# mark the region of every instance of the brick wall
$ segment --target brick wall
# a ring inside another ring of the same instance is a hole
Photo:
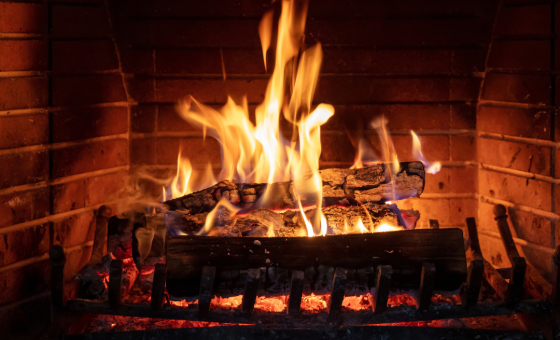
[[[305,41],[308,46],[320,40],[325,55],[314,101],[334,104],[335,114],[322,130],[322,167],[351,166],[355,153],[349,135],[355,138],[361,132],[378,148],[377,138],[369,122],[382,114],[386,115],[401,161],[412,160],[410,128],[419,133],[427,160],[443,162],[444,168],[438,175],[428,177],[424,198],[402,202],[402,207],[421,209],[424,223],[435,217],[444,226],[462,226],[466,216],[476,216],[477,203],[476,132],[476,106],[498,1],[451,1],[433,0],[420,2],[409,0],[396,2],[360,0],[340,2],[310,0]],[[185,2],[181,1],[141,1],[123,0],[109,2],[127,86],[133,99],[139,103],[131,117],[131,165],[148,165],[160,169],[175,168],[177,151],[181,142],[185,153],[198,168],[209,162],[219,165],[219,149],[216,143],[207,143],[203,149],[202,136],[179,118],[173,107],[179,99],[191,93],[202,102],[217,105],[225,103],[227,94],[237,97],[247,94],[251,110],[262,101],[269,74],[265,72],[257,29],[260,18],[270,6],[270,0],[261,0]],[[228,78],[223,80],[222,60]]]
[[[49,271],[47,252],[52,244],[63,244],[68,254],[65,277],[70,278],[84,263],[91,251],[92,231],[90,227],[95,211],[99,205],[111,200],[111,196],[122,183],[128,171],[128,158],[129,104],[125,89],[108,13],[105,5],[97,0],[69,0],[63,1],[0,2],[0,253],[0,327],[2,334],[31,329],[48,321],[49,315],[48,289]]]
[[[560,147],[558,126],[556,80],[555,72],[558,61],[556,27],[560,27],[553,20],[558,17],[555,2],[517,2],[504,2],[499,12],[487,61],[486,74],[481,89],[477,115],[479,174],[478,190],[480,197],[478,221],[482,231],[481,242],[488,259],[498,266],[510,266],[507,256],[499,240],[498,232],[492,211],[493,204],[502,203],[509,207],[510,225],[513,235],[526,242],[526,246],[520,247],[529,262],[548,276],[552,268],[551,255],[560,238],[556,228],[560,206],[558,193],[559,175],[558,153]]]

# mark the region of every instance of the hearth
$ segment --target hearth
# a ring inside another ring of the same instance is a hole
[[[257,0],[191,2],[172,0],[69,0],[0,3],[0,200],[0,332],[11,338],[125,339],[141,337],[320,338],[558,338],[558,196],[560,147],[556,97],[557,32],[555,1],[506,0],[351,1]]]

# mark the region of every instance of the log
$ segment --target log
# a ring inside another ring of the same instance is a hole
[[[436,271],[435,289],[452,291],[460,287],[467,277],[466,256],[464,251],[462,230],[452,228],[436,230],[424,229],[420,230],[385,232],[370,234],[348,235],[328,235],[324,237],[262,238],[247,237],[235,238],[200,236],[168,236],[167,245],[167,289],[172,296],[195,296],[198,292],[203,266],[215,266],[219,271],[236,270],[246,270],[251,268],[272,267],[300,270],[318,266],[341,267],[349,270],[381,265],[391,265],[393,269],[393,286],[397,288],[418,288],[423,262],[435,263]]]
[[[210,236],[237,237],[245,236],[262,237],[287,237],[308,236],[307,228],[302,213],[298,211],[287,210],[282,213],[264,209],[251,210],[248,214],[231,216],[226,209],[219,209],[215,216]],[[389,205],[369,202],[362,205],[339,206],[335,205],[321,209],[327,221],[329,234],[339,234],[360,233],[364,232],[358,227],[360,220],[368,231],[372,231],[383,224],[404,226],[404,222],[400,216],[400,212],[397,206],[393,204]],[[171,233],[175,235],[180,233],[195,234],[204,227],[208,212],[193,214],[188,208],[179,210],[163,212],[165,222]],[[310,209],[304,212],[308,220],[316,213],[316,209]]]
[[[401,162],[400,167],[400,172],[392,178],[387,164],[379,164],[369,167],[358,169],[328,169],[319,171],[323,181],[323,198],[327,201],[335,202],[343,198],[357,201],[361,203],[372,202],[380,203],[414,197],[418,197],[423,192],[425,180],[424,166],[422,162]],[[275,210],[293,209],[297,207],[297,200],[294,196],[294,181],[269,184],[260,184],[234,183],[224,180],[206,189],[164,202],[173,210],[188,209],[193,215],[211,211],[222,197],[247,211],[253,208],[255,204],[262,196],[266,190],[271,190],[273,200],[260,207]],[[304,206],[314,205],[318,203],[304,197],[300,197]],[[306,190],[297,190],[301,193]]]

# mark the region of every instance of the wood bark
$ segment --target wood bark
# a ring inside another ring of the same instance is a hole
[[[327,206],[344,198],[362,203],[373,202],[379,203],[420,196],[424,189],[425,177],[424,165],[420,162],[402,162],[398,173],[391,176],[389,164],[381,164],[359,169],[328,169],[320,171],[323,184],[323,198]],[[241,183],[237,184],[226,180],[218,183],[206,189],[178,198],[165,202],[172,210],[181,209],[188,209],[192,215],[211,211],[222,197],[245,210],[254,209],[265,191],[271,191],[266,206],[259,206],[272,210],[294,209],[298,206],[294,191],[298,192],[303,206],[307,206],[316,204],[311,197],[304,197],[305,188],[298,189],[293,181],[268,184],[255,184]]]
[[[213,223],[213,229],[209,231],[211,236],[238,237],[244,236],[265,237],[287,237],[308,236],[307,228],[302,213],[298,211],[288,210],[282,213],[264,209],[251,210],[248,214],[231,216],[227,210],[225,208],[217,210]],[[360,221],[368,231],[373,231],[379,226],[383,224],[404,226],[398,207],[394,205],[380,204],[369,202],[362,205],[338,206],[333,205],[322,209],[327,221],[328,228],[327,232],[337,234],[363,233],[359,226]],[[167,211],[159,214],[159,222],[157,216],[151,218],[152,223],[165,223],[172,234],[196,234],[203,228],[209,212],[194,214],[189,209],[179,209],[181,210]],[[317,212],[315,208],[305,211],[306,218],[310,221]]]
[[[391,265],[393,269],[393,279],[392,284],[394,288],[419,287],[422,262],[433,262],[436,268],[435,290],[456,290],[465,280],[467,275],[466,258],[463,244],[462,231],[458,229],[444,229],[442,230],[416,230],[404,232],[392,232],[352,235],[328,235],[324,237],[277,237],[273,238],[235,237],[169,236],[167,242],[167,265],[168,269],[167,286],[169,293],[175,296],[195,296],[198,292],[203,266],[215,266],[219,270],[246,270],[251,268],[272,267],[302,270],[320,265],[330,267],[341,267],[349,270],[381,265]]]

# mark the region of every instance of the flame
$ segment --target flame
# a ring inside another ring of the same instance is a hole
[[[214,209],[208,214],[206,218],[204,227],[196,235],[207,235],[211,231],[213,224],[214,226],[214,221],[218,216],[221,210],[227,210],[229,214],[227,214],[230,219],[232,217],[241,209],[236,207],[223,197],[218,203]]]
[[[183,159],[179,152],[177,173],[171,184],[171,190],[163,190],[164,200],[169,193],[176,198],[210,186],[220,179],[249,183],[270,183],[293,180],[301,198],[316,205],[317,211],[321,211],[322,197],[322,181],[318,171],[321,151],[320,128],[334,113],[332,105],[320,104],[312,111],[312,100],[317,83],[322,59],[321,44],[305,49],[298,60],[306,21],[307,1],[283,1],[279,22],[274,70],[268,84],[263,102],[256,107],[254,125],[250,120],[246,97],[237,103],[230,96],[223,108],[216,110],[189,97],[179,103],[178,110],[181,117],[194,127],[200,128],[204,134],[217,140],[221,149],[221,171],[216,179],[211,176],[211,170],[206,172],[204,184],[193,178],[193,168],[188,159]],[[264,15],[259,27],[263,56],[266,68],[266,55],[271,43],[273,21],[272,11]],[[325,235],[327,231],[326,219],[319,212],[308,218],[304,216],[309,236]],[[292,138],[285,138],[280,128],[280,114],[293,125]],[[254,203],[255,207],[261,206],[269,200],[269,191],[265,191],[260,200]],[[285,93],[291,82],[295,73],[292,93]],[[203,233],[208,232],[211,225],[206,224]]]
[[[375,231],[377,232],[381,232],[396,231],[403,230],[403,228],[399,227],[392,226],[387,224],[383,224],[379,226],[378,226]]]
[[[426,172],[431,174],[435,174],[439,172],[441,169],[441,164],[440,162],[436,162],[432,163],[427,162],[422,153],[421,143],[418,137],[415,132],[411,130],[412,141],[413,147],[413,157],[423,162],[426,167]]]
[[[366,228],[365,227],[361,218],[359,218],[357,223],[356,225],[359,231],[362,233],[366,232],[367,233],[370,231]]]

